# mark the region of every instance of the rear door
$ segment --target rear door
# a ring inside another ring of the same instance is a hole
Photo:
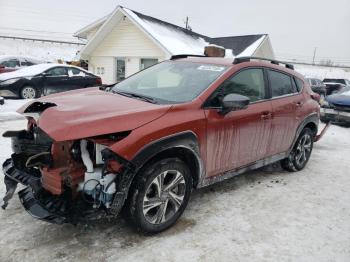
[[[270,140],[271,116],[272,107],[270,101],[266,99],[268,94],[266,85],[267,81],[262,68],[247,68],[235,74],[221,85],[214,93],[205,105],[205,112],[207,119],[207,164],[206,168],[208,176],[213,176],[223,172],[235,169],[243,166],[265,157],[268,149],[268,144]],[[228,94],[240,94],[249,97],[251,102],[246,109],[230,112],[224,115],[219,113],[222,98]]]
[[[283,72],[270,69],[267,69],[269,84],[271,90],[272,112],[273,117],[272,120],[272,133],[269,151],[269,155],[273,155],[287,151],[290,147],[292,143],[298,126],[301,120],[299,114],[304,101],[303,94],[297,90],[293,77]]]
[[[93,86],[91,76],[83,71],[77,68],[68,68],[68,76],[69,87],[71,90],[75,89],[84,88],[89,86]]]

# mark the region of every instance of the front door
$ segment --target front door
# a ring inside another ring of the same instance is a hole
[[[45,72],[46,73],[44,77],[43,78],[43,86],[44,94],[47,95],[54,93],[62,92],[70,90],[69,89],[68,75],[67,68],[65,67],[57,67],[50,69]]]
[[[206,105],[205,113],[207,118],[207,161],[206,168],[208,176],[212,176],[247,165],[253,162],[264,158],[268,150],[270,136],[271,120],[271,101],[267,100],[268,94],[266,84],[266,79],[263,69],[259,68],[250,68],[239,72],[223,83],[213,95]],[[230,112],[225,115],[219,113],[222,98],[226,95],[231,94],[240,94],[249,97],[251,102],[249,106],[245,109]]]

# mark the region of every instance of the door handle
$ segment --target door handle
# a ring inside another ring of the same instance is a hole
[[[264,111],[261,115],[261,119],[263,120],[267,120],[272,118],[272,113],[267,111],[265,113]]]
[[[304,103],[300,101],[295,103],[297,107],[301,107],[303,104]]]

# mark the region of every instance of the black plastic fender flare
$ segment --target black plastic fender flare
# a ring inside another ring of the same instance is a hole
[[[291,145],[291,146],[288,151],[288,156],[293,149],[298,138],[300,134],[307,124],[312,123],[315,125],[317,130],[316,129],[315,140],[316,138],[319,122],[319,118],[317,114],[318,113],[312,113],[303,120],[299,125],[296,132],[295,136]]]
[[[196,181],[199,181],[204,173],[204,165],[200,156],[200,153],[198,139],[195,133],[191,131],[186,131],[177,133],[160,139],[152,142],[140,149],[136,155],[131,161],[136,168],[136,173],[151,159],[155,156],[167,150],[176,148],[188,150],[194,156],[197,173],[192,175],[196,176],[195,177]]]

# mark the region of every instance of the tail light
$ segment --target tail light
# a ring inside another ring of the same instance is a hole
[[[101,78],[97,78],[96,82],[98,85],[102,85],[102,79]]]
[[[318,102],[320,102],[321,96],[320,95],[316,93],[313,93],[310,95],[312,99]]]

